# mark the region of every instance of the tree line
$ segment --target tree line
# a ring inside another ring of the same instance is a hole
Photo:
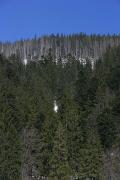
[[[64,60],[69,53],[77,59],[90,57],[91,58],[97,59],[104,54],[107,48],[112,47],[117,47],[120,43],[120,36],[118,35],[99,35],[94,34],[88,35],[84,33],[79,33],[77,34],[69,34],[71,35],[57,34],[55,35],[53,34],[40,37],[36,37],[36,36],[32,39],[22,39],[18,41],[14,42],[0,42],[0,53],[7,57],[12,56],[10,55],[15,54],[18,56],[22,59],[26,58],[30,61],[38,61],[42,59],[42,56],[47,56],[50,48],[52,51],[52,55],[54,60],[59,58],[60,56]]]

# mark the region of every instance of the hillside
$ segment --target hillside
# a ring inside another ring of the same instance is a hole
[[[42,57],[47,55],[50,50],[54,59],[54,60],[59,58],[59,57],[63,58],[63,62],[69,53],[70,54],[76,58],[74,59],[78,59],[82,58],[84,59],[88,58],[97,59],[103,55],[106,51],[107,48],[111,47],[115,47],[119,45],[120,45],[120,36],[118,35],[112,35],[114,36],[106,35],[94,35],[96,34],[91,35],[87,35],[83,33],[79,33],[81,34],[65,35],[57,35],[43,36],[39,38],[36,37],[32,39],[17,41],[12,43],[10,42],[0,43],[0,53],[1,53],[7,57],[12,56],[10,55],[15,54],[21,58],[21,60],[25,59],[26,57],[30,62],[30,60],[35,61],[33,60],[37,61],[42,59]]]
[[[73,51],[67,57],[68,61],[64,67],[60,59],[54,64],[54,56],[50,50],[43,58],[43,62],[36,59],[38,63],[31,61],[25,66],[21,61],[21,56],[25,56],[22,52],[20,56],[11,55],[9,58],[7,52],[14,53],[15,49],[21,44],[21,53],[26,45],[25,51],[30,48],[28,44],[33,42],[34,46],[30,46],[32,49],[41,40],[31,40],[33,41],[17,42],[11,45],[9,44],[3,44],[3,53],[0,57],[0,180],[35,180],[39,179],[60,180],[78,179],[89,180],[119,180],[120,176],[120,46],[112,48],[109,47],[103,55],[95,61],[93,69],[90,61],[86,59],[86,65],[76,61]],[[110,37],[105,41],[95,36],[94,44],[88,41],[89,37],[84,36],[83,39],[88,38],[85,47],[83,49],[84,58],[89,56],[98,58],[104,52],[107,46],[111,41],[111,46],[116,46],[119,42],[119,37]],[[94,48],[94,55],[87,54],[90,47]],[[102,49],[98,45],[97,41],[101,42]],[[86,51],[87,43],[89,48]],[[34,50],[40,50],[38,47]],[[33,50],[32,53],[37,52]]]

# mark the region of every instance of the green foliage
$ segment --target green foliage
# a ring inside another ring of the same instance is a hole
[[[11,115],[13,115],[10,108],[6,104],[6,106],[1,113],[0,124],[0,175],[1,175],[3,179],[7,179],[12,180],[20,179],[21,158],[21,145],[19,136],[17,131],[14,125],[14,116]]]
[[[116,137],[116,131],[115,122],[113,117],[109,109],[105,109],[104,112],[103,112],[99,115],[97,119],[98,123],[98,131],[100,135],[101,141],[104,147],[107,148],[105,147],[110,148],[112,146],[114,141]]]
[[[59,121],[57,130],[55,136],[53,146],[52,157],[50,163],[50,173],[49,177],[54,179],[54,178],[58,180],[68,180],[70,179],[71,171],[70,167],[68,163],[68,157],[67,140],[66,135],[64,127],[63,127],[61,122]]]
[[[101,179],[102,175],[103,158],[103,153],[100,141],[98,135],[91,129],[92,130],[88,130],[88,133],[87,140],[83,147],[80,147],[79,152],[79,166],[78,173],[80,178],[86,178]]]
[[[51,108],[51,107],[48,103],[46,109],[45,113],[45,117],[43,118],[45,118],[42,126],[42,130],[40,127],[39,132],[41,129],[40,136],[38,141],[37,154],[36,158],[38,169],[38,170],[41,176],[47,176],[49,174],[50,166],[50,159],[52,154],[52,150],[55,131],[57,124],[57,118],[52,109]]]
[[[107,169],[104,165],[107,161],[104,157],[108,156],[106,152],[111,152],[113,147],[114,148],[120,149],[120,84],[119,80],[120,74],[120,47],[113,49],[109,48],[105,55],[96,62],[93,70],[90,62],[87,58],[86,64],[83,65],[70,54],[65,57],[68,61],[66,64],[62,65],[62,58],[60,57],[57,65],[54,61],[54,50],[50,49],[48,55],[44,56],[41,61],[33,62],[29,62],[26,67],[23,66],[18,56],[13,55],[7,59],[0,55],[0,180],[20,180],[25,178],[28,179],[33,175],[37,178],[39,176],[49,177],[49,179],[62,180],[69,180],[71,176],[75,177],[76,175],[80,179],[88,179],[103,180],[104,170],[108,174],[112,171],[109,166],[110,163],[107,164]],[[53,104],[56,99],[59,109],[57,113],[53,110]],[[86,39],[85,42],[86,44],[90,39],[81,33],[81,37]],[[81,43],[81,48],[84,48],[84,43]],[[117,157],[119,157],[119,150],[117,150]],[[116,169],[116,174],[120,172]],[[71,46],[75,46],[74,42]],[[97,38],[96,36],[91,38]],[[91,54],[93,54],[91,49]],[[110,170],[108,171],[108,166]]]

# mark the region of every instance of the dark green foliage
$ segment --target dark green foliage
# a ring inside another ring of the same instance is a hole
[[[110,148],[112,145],[115,139],[116,135],[115,119],[114,118],[111,113],[109,109],[105,109],[104,112],[103,112],[99,115],[97,119],[98,123],[98,131],[100,135],[101,139],[101,141],[104,147]]]
[[[53,145],[52,155],[50,163],[50,175],[49,173],[50,179],[61,180],[68,180],[70,179],[71,171],[70,167],[68,163],[68,157],[67,140],[67,135],[65,131],[64,127],[60,121],[58,123],[58,127],[56,132],[55,135]]]
[[[21,174],[20,170],[21,164],[21,146],[19,134],[18,135],[16,123],[17,119],[16,117],[18,115],[16,111],[14,112],[14,111],[11,106],[6,103],[2,108],[2,110],[0,120],[0,157],[0,175],[5,179],[13,180],[20,179]],[[14,116],[14,113],[15,113],[16,116]]]
[[[112,171],[115,177],[118,171],[111,170],[110,164],[113,157],[110,156],[113,149],[117,148],[115,158],[119,156],[120,143],[120,81],[120,47],[113,49],[109,48],[105,55],[96,62],[93,70],[89,58],[84,65],[77,61],[74,56],[70,54],[64,57],[68,60],[65,65],[61,64],[63,59],[60,56],[57,65],[54,61],[55,57],[53,49],[49,49],[48,55],[42,57],[42,61],[33,62],[29,62],[25,68],[20,61],[20,58],[13,55],[7,59],[0,55],[0,180],[19,180],[29,179],[33,176],[36,178],[42,176],[57,180],[66,180],[76,176],[80,179],[87,180],[85,179],[104,180],[105,171],[108,176]],[[56,101],[59,108],[57,113],[53,111],[54,101]],[[82,49],[89,40],[85,35],[81,35],[82,39],[86,37],[86,41],[80,45]],[[61,53],[65,54],[65,49],[63,48]],[[71,48],[75,46],[75,43],[71,44]],[[92,55],[93,53],[91,48],[90,54]],[[97,38],[96,36],[91,38]],[[37,61],[38,56],[36,56]]]
[[[88,128],[88,133],[87,140],[84,144],[84,145],[80,147],[79,152],[79,162],[78,173],[79,177],[84,179],[89,178],[97,179],[101,180],[102,174],[103,158],[103,152],[102,150],[100,141],[98,136],[94,131],[93,129],[89,130]]]
[[[41,176],[48,176],[50,168],[50,159],[52,155],[53,139],[55,134],[55,130],[57,126],[57,118],[53,111],[52,106],[51,108],[50,104],[45,104],[47,105],[45,113],[44,121],[42,125],[42,129],[40,126],[39,133],[39,138],[38,142],[39,146],[37,148],[37,153],[36,158],[38,169],[39,172]]]

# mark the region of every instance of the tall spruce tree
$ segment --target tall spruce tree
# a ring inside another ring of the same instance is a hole
[[[87,139],[85,144],[80,147],[79,152],[79,171],[78,169],[79,178],[84,179],[96,180],[100,180],[102,179],[102,175],[103,157],[103,151],[101,145],[100,140],[98,136],[95,132],[95,131],[91,129],[89,130],[88,128],[88,133]]]
[[[67,142],[66,133],[64,127],[60,121],[59,121],[57,130],[55,135],[53,148],[52,153],[52,155],[50,163],[50,173],[49,175],[50,179],[61,180],[69,180],[71,175],[71,171],[70,167],[68,163],[68,155]]]

